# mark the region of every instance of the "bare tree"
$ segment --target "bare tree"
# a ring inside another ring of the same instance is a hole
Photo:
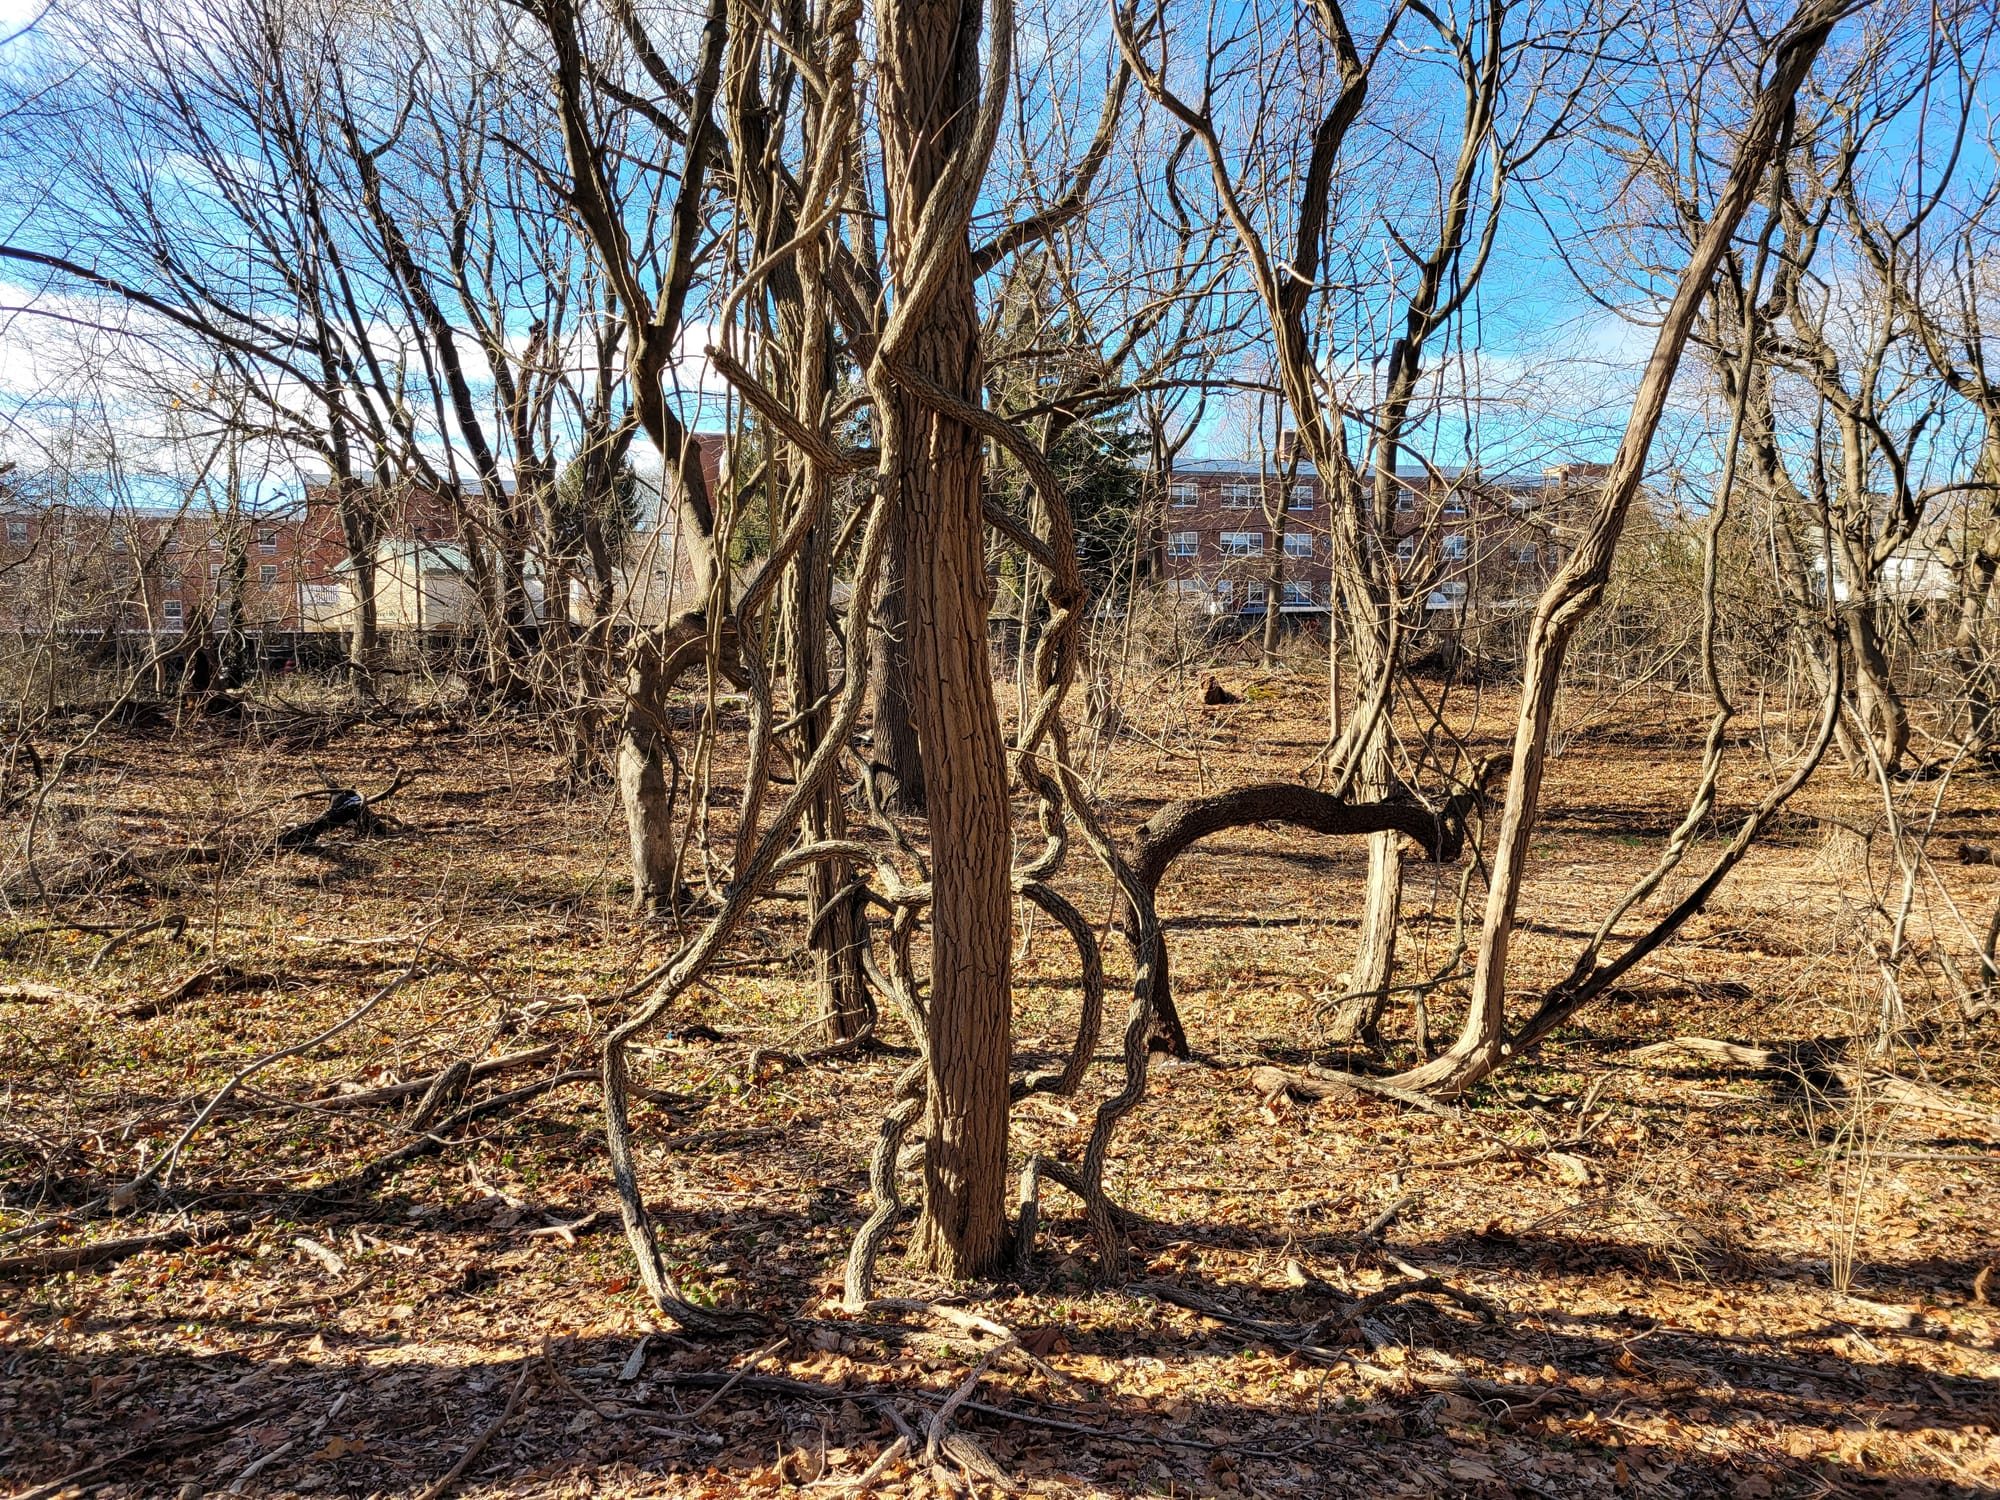
[[[1506,1031],[1507,958],[1528,853],[1536,821],[1553,713],[1565,652],[1578,627],[1600,598],[1685,349],[1717,271],[1771,166],[1783,156],[1795,98],[1846,6],[1842,0],[1806,0],[1764,50],[1750,112],[1737,138],[1732,165],[1666,308],[1621,441],[1586,531],[1539,600],[1530,630],[1508,787],[1496,844],[1468,1016],[1459,1038],[1445,1054],[1400,1076],[1402,1086],[1458,1091],[1468,1088],[1565,1019],[1673,933],[1701,905],[1745,851],[1763,821],[1804,780],[1801,775],[1782,786],[1749,816],[1694,893],[1611,962],[1598,959],[1593,942],[1569,978],[1545,996],[1535,1016],[1512,1038]]]

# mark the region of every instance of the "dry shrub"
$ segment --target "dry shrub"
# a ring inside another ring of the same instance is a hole
[[[1880,830],[1873,825],[1828,818],[1821,821],[1820,848],[1814,862],[1815,868],[1844,888],[1864,889],[1868,888],[1873,841]]]
[[[1603,1240],[1681,1279],[1707,1280],[1713,1273],[1742,1264],[1744,1255],[1737,1227],[1739,1203],[1735,1188],[1706,1169],[1702,1152],[1683,1142],[1642,1154],[1628,1167],[1606,1177],[1602,1186],[1578,1203],[1545,1217],[1532,1227],[1543,1230],[1558,1224],[1579,1237]]]

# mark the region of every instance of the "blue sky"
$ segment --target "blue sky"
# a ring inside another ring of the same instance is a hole
[[[1599,219],[1608,180],[1594,142],[1582,141],[1574,165],[1558,162],[1532,189],[1539,212],[1525,210],[1526,186],[1515,187],[1493,262],[1457,336],[1441,340],[1428,358],[1451,398],[1417,435],[1415,447],[1440,464],[1480,463],[1492,471],[1533,471],[1552,461],[1606,459],[1619,441],[1636,375],[1651,347],[1651,332],[1601,305],[1600,298],[1632,307],[1640,295],[1628,285],[1580,285],[1550,236],[1561,233],[1579,250]],[[162,419],[152,396],[139,394],[143,372],[165,382],[178,376],[168,360],[139,357],[122,367],[105,336],[84,326],[101,308],[76,303],[77,321],[64,320],[72,305],[0,269],[0,321],[0,431],[0,447],[16,448],[56,434],[79,406],[142,441],[158,438]],[[1357,172],[1371,167],[1389,179],[1415,159],[1402,137],[1426,115],[1425,59],[1407,65],[1400,95],[1392,80],[1377,91],[1356,142]],[[1406,230],[1413,221],[1399,181],[1364,181],[1334,225],[1334,238],[1355,259],[1388,252],[1382,214],[1401,210]],[[1085,10],[1025,29],[1023,54],[1071,75],[1103,73],[1102,42]],[[1692,371],[1658,457],[1697,470],[1706,462],[1702,445],[1719,427]],[[1215,401],[1187,451],[1191,457],[1237,457],[1260,447],[1248,401]],[[1348,333],[1331,370],[1348,400],[1365,405],[1378,340]],[[698,357],[708,331],[698,326],[687,341],[680,372],[687,414],[718,410],[722,390]],[[37,12],[30,0],[0,0],[0,35]],[[1084,88],[1085,107],[1056,155],[1074,156],[1095,108]],[[996,165],[994,192],[1004,194],[1008,173],[1027,170],[1009,145]],[[1189,189],[1199,201],[1206,169],[1195,152],[1184,163]],[[1368,318],[1380,327],[1394,314],[1394,298],[1376,294]],[[1081,28],[1068,51],[1058,45],[1065,27]],[[1452,145],[1448,124],[1438,128],[1442,145]],[[394,329],[383,329],[385,344],[399,342]],[[1037,125],[1046,104],[1030,104]],[[1038,141],[1023,148],[1032,162]],[[145,346],[125,341],[127,355]]]

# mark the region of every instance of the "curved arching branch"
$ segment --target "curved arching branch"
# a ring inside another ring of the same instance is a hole
[[[1493,780],[1507,769],[1511,759],[1504,754],[1485,758],[1472,771],[1468,782],[1434,810],[1406,801],[1349,802],[1334,794],[1295,783],[1258,783],[1206,797],[1180,800],[1163,806],[1140,830],[1134,842],[1133,873],[1153,895],[1175,861],[1198,841],[1232,829],[1274,822],[1329,836],[1363,836],[1386,832],[1404,833],[1434,861],[1452,863],[1463,853],[1468,815]],[[1187,1057],[1190,1049],[1173,1000],[1167,958],[1162,941],[1152,956],[1157,967],[1156,1007],[1160,1034],[1173,1056]],[[1139,942],[1128,906],[1118,920],[1136,954]]]

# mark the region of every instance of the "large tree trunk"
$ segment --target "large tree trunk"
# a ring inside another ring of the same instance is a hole
[[[1011,827],[1004,752],[987,651],[988,582],[984,554],[981,443],[977,433],[913,404],[895,419],[908,435],[897,485],[910,543],[906,585],[913,707],[923,750],[933,869],[933,961],[928,1033],[931,1077],[925,1207],[917,1238],[918,1255],[946,1276],[967,1277],[988,1273],[1004,1252],[1006,1163],[1011,1051]],[[978,330],[969,275],[941,294],[909,361],[940,384],[978,400]]]
[[[1856,597],[1851,594],[1841,617],[1854,671],[1859,714],[1884,771],[1894,773],[1907,749],[1911,732],[1907,712],[1894,681],[1893,671],[1881,641],[1873,600],[1866,595]]]
[[[908,546],[906,526],[900,517],[891,517],[883,590],[877,610],[877,628],[872,636],[871,686],[872,690],[873,760],[892,774],[896,782],[891,804],[900,812],[919,815],[926,810],[927,800],[924,767],[913,716],[908,635],[908,609],[905,585]]]
[[[658,655],[647,642],[636,645],[627,678],[621,715],[617,765],[618,782],[628,831],[634,909],[654,916],[672,910],[677,878],[668,751],[665,694],[667,684]]]
[[[1010,1061],[1011,826],[1004,752],[986,644],[991,585],[985,567],[981,438],[973,429],[926,403],[894,366],[970,405],[982,402],[979,329],[967,232],[973,194],[991,150],[991,111],[981,111],[979,76],[980,0],[876,0],[880,111],[893,274],[900,297],[870,378],[884,421],[884,499],[901,510],[910,685],[930,818],[933,883],[926,1200],[913,1247],[919,1258],[949,1277],[990,1273],[1004,1254]],[[996,52],[1011,46],[1004,2],[994,28]]]
[[[1368,841],[1368,870],[1357,955],[1344,996],[1330,1021],[1329,1034],[1335,1042],[1376,1046],[1393,976],[1403,880],[1403,849],[1400,837],[1392,832],[1372,835]],[[1387,699],[1371,725],[1363,728],[1354,784],[1357,800],[1376,803],[1388,797],[1394,782],[1391,763]],[[1385,600],[1378,611],[1364,602],[1350,620],[1350,632],[1356,648],[1358,676],[1371,684],[1395,667],[1389,656],[1393,648],[1385,629],[1388,606]],[[1354,579],[1345,591],[1351,600],[1364,601],[1374,597],[1365,580]],[[1337,643],[1329,642],[1329,652],[1337,651]]]

